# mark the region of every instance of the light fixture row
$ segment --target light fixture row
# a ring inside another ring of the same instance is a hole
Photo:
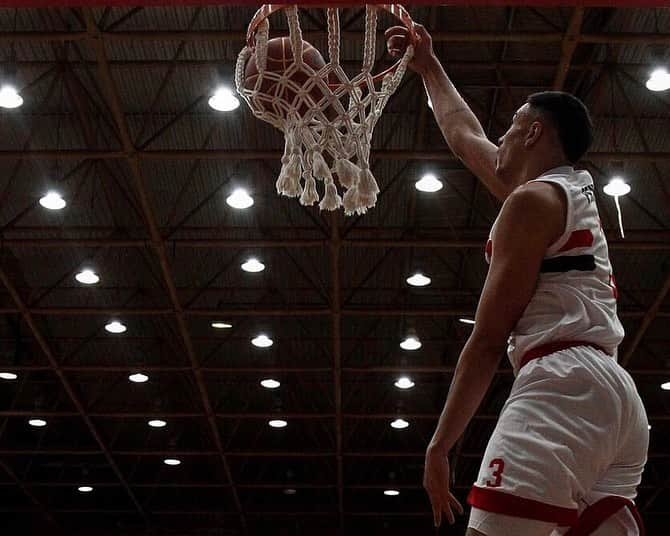
[[[390,426],[395,429],[400,430],[407,429],[410,425],[408,421],[402,418],[397,418],[390,422]],[[147,425],[152,428],[156,428],[158,429],[167,427],[167,421],[160,419],[152,419],[147,421]],[[42,418],[31,418],[27,421],[29,425],[36,428],[42,428],[47,426],[47,421]],[[288,426],[288,422],[283,419],[270,419],[267,424],[273,428],[284,428]],[[166,461],[165,463],[169,465],[179,465],[180,462],[174,463],[174,461],[169,463]]]

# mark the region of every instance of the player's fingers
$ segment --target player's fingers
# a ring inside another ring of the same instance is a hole
[[[443,506],[442,508],[446,515],[449,524],[454,524],[455,522],[455,517],[453,512],[448,502],[446,502]]]
[[[441,524],[441,510],[440,505],[436,503],[431,501],[432,508],[433,512],[434,524],[435,527],[439,527]]]
[[[462,516],[464,512],[464,508],[461,504],[451,492],[449,492],[449,501],[451,506],[456,509],[457,512]]]
[[[418,23],[413,23],[413,28],[416,34],[420,37],[424,37],[428,36],[428,32],[424,26]]]

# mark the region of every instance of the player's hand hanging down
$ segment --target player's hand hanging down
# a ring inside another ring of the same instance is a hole
[[[414,28],[416,39],[414,54],[412,61],[409,63],[409,67],[417,73],[421,74],[430,68],[431,62],[436,61],[436,57],[433,51],[432,38],[423,25],[414,23]],[[403,26],[395,26],[388,28],[385,32],[385,36],[387,40],[387,49],[390,55],[396,58],[402,57],[410,40],[409,36],[409,30]]]
[[[455,522],[454,509],[460,514],[464,512],[463,508],[459,502],[449,490],[450,478],[450,469],[447,454],[444,450],[436,446],[430,445],[426,452],[423,484],[429,496],[432,507],[435,527],[441,526],[443,512],[445,514],[448,521],[451,525]]]

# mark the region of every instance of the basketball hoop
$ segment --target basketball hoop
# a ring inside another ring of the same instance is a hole
[[[299,198],[302,205],[312,205],[320,200],[315,180],[324,182],[324,193],[319,204],[320,210],[335,210],[343,205],[346,215],[363,214],[376,204],[379,187],[369,168],[369,160],[372,132],[389,98],[398,88],[415,48],[410,44],[401,59],[388,69],[376,75],[371,74],[374,65],[378,10],[384,10],[398,18],[409,30],[411,43],[415,38],[412,19],[402,5],[366,5],[364,52],[361,72],[350,78],[340,64],[340,32],[339,9],[326,8],[328,28],[328,63],[313,46],[302,39],[297,6],[268,4],[261,7],[253,17],[248,29],[247,44],[239,54],[236,66],[235,79],[237,90],[255,115],[283,132],[286,140],[281,169],[276,185],[278,194]],[[286,12],[290,36],[270,39],[269,15],[282,9]],[[344,190],[344,195],[340,197],[334,177]]]

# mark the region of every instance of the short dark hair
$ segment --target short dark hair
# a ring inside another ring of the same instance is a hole
[[[580,99],[568,93],[557,91],[545,91],[532,94],[526,99],[528,103],[551,121],[557,132],[565,155],[571,163],[576,163],[589,149],[593,140],[593,126],[588,109]]]

